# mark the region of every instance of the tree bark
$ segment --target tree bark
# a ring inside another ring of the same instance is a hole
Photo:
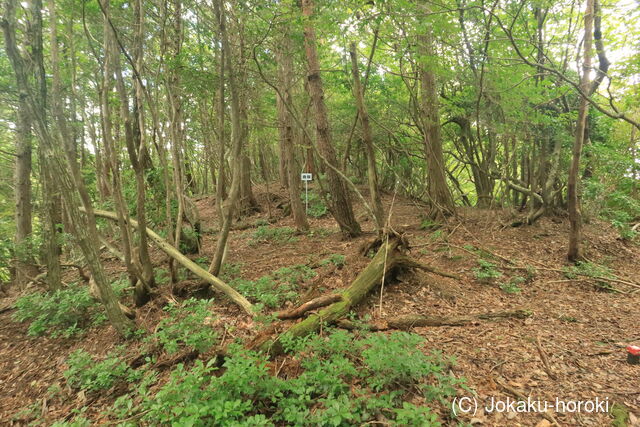
[[[46,111],[42,97],[36,95],[27,82],[25,63],[16,45],[15,14],[16,0],[8,0],[6,4],[5,16],[2,22],[7,53],[19,83],[19,89],[26,98],[30,113],[34,120],[34,130],[40,142],[46,167],[50,169],[51,175],[65,202],[69,223],[93,276],[106,310],[107,316],[118,333],[123,336],[128,336],[133,325],[121,310],[114,292],[104,272],[97,249],[98,235],[92,208],[81,179],[67,159],[62,148],[66,145],[59,138],[60,133],[52,134],[47,124]],[[44,81],[44,66],[41,55],[34,64],[39,81]],[[41,22],[42,1],[36,0],[32,11],[36,20]],[[42,46],[41,25],[36,32],[34,40],[40,50]],[[78,209],[78,192],[86,213],[84,221]]]
[[[350,52],[352,71],[354,82],[353,90],[359,117],[362,129],[362,134],[367,160],[367,169],[368,183],[370,196],[376,229],[379,235],[382,235],[385,226],[384,221],[384,212],[379,190],[374,147],[369,122],[369,117],[364,100],[364,91],[360,79],[360,73],[358,67],[356,45],[354,41],[350,45]]]
[[[221,4],[222,0],[215,0],[214,5],[216,16],[218,20],[221,45],[225,60],[224,63],[231,96],[232,147],[232,178],[229,195],[222,209],[222,222],[221,229],[219,233],[214,257],[209,268],[209,272],[216,276],[219,274],[226,249],[226,246],[235,208],[238,200],[241,180],[243,133],[241,129],[239,95],[233,68],[231,61],[231,52],[226,27],[226,19],[223,5]]]
[[[286,181],[289,192],[291,209],[296,229],[301,232],[307,231],[309,227],[306,215],[300,196],[301,179],[295,164],[294,128],[290,114],[286,107],[292,103],[291,88],[293,85],[293,65],[290,38],[289,32],[285,29],[283,35],[280,47],[276,52],[280,90],[284,100],[277,94],[280,137],[282,144],[282,148],[281,153],[285,162],[284,170],[286,174]]]
[[[16,158],[14,177],[15,195],[15,216],[16,230],[14,240],[16,247],[15,276],[13,283],[20,288],[28,282],[30,277],[34,277],[37,273],[33,257],[30,253],[31,248],[27,243],[32,233],[32,189],[31,184],[32,154],[30,120],[25,101],[21,96],[18,105],[15,134]]]
[[[569,170],[567,193],[570,227],[568,252],[567,256],[570,261],[578,261],[583,259],[583,255],[581,246],[582,230],[582,219],[578,181],[580,162],[584,140],[585,129],[588,112],[588,102],[585,97],[581,97],[578,113],[578,118],[575,131],[571,163]],[[589,74],[591,70],[592,40],[594,13],[594,0],[587,0],[584,21],[585,30],[584,43],[583,73],[581,77],[580,86],[581,90],[585,93],[589,92],[590,84]]]
[[[316,131],[318,150],[327,163],[337,169],[338,165],[335,149],[332,143],[331,131],[329,122],[327,109],[325,104],[322,80],[320,74],[320,66],[317,54],[315,30],[313,20],[314,7],[313,0],[302,0],[302,13],[305,19],[304,36],[305,49],[308,66],[308,88],[315,110]],[[347,237],[355,237],[361,234],[361,229],[355,217],[348,189],[337,172],[329,166],[326,171],[329,195],[329,207],[343,234]]]
[[[456,211],[451,193],[447,185],[440,127],[439,105],[435,73],[432,66],[423,60],[421,66],[420,74],[422,121],[422,128],[428,172],[427,179],[427,189],[433,209],[431,215],[435,218],[451,215]],[[429,26],[425,34],[420,36],[420,46],[422,55],[428,57],[428,61],[434,61],[435,56],[433,34],[433,29]]]

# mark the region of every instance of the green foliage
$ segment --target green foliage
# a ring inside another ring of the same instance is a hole
[[[564,275],[569,279],[575,279],[581,276],[595,279],[595,285],[599,288],[606,291],[612,290],[611,284],[605,280],[597,280],[600,279],[611,279],[616,277],[609,268],[590,262],[579,262],[572,266],[563,268]]]
[[[483,259],[480,259],[477,261],[480,266],[473,269],[476,279],[482,283],[492,283],[496,279],[502,277],[502,273],[496,269],[496,265],[490,262]]]
[[[163,285],[168,283],[170,279],[169,274],[167,270],[163,268],[159,268],[155,270],[154,276],[155,282],[159,285]]]
[[[324,266],[329,264],[333,264],[338,267],[340,268],[344,266],[345,264],[346,256],[345,256],[341,254],[333,253],[335,254],[331,254],[326,258],[320,261],[319,264],[320,266]]]
[[[308,194],[308,204],[307,215],[315,218],[319,218],[323,217],[328,213],[328,209],[321,197],[315,192],[309,191]],[[305,195],[304,192],[301,196],[302,201],[305,202]]]
[[[449,399],[463,382],[446,375],[447,366],[438,355],[426,356],[417,347],[423,341],[419,336],[407,333],[375,334],[363,340],[346,331],[330,331],[329,335],[308,337],[290,342],[289,346],[300,351],[297,357],[301,371],[299,375],[285,379],[272,376],[266,362],[260,355],[236,345],[230,347],[222,368],[217,368],[216,358],[204,363],[198,359],[190,370],[180,363],[173,372],[168,382],[159,389],[155,396],[146,395],[137,409],[122,412],[122,416],[137,412],[143,422],[153,425],[170,424],[176,425],[243,426],[287,425],[320,426],[360,425],[383,417],[396,426],[416,425],[425,426],[439,426],[437,416],[425,405],[416,405],[406,401],[410,397],[416,402],[416,397],[426,404],[430,401]]]
[[[585,276],[593,278],[614,278],[614,276],[609,268],[590,262],[577,262],[575,266],[565,267],[563,270],[564,275],[569,279],[574,279],[580,276]]]
[[[15,304],[17,311],[14,315],[14,319],[21,322],[30,321],[28,335],[37,336],[48,333],[53,337],[69,337],[83,332],[84,328],[92,324],[99,324],[104,318],[102,306],[89,294],[89,287],[76,284],[72,284],[67,287],[52,293],[38,292],[20,297]],[[117,282],[117,286],[121,286],[121,282]]]
[[[191,298],[185,301],[181,304],[169,304],[163,309],[168,313],[168,317],[161,320],[156,331],[149,339],[154,339],[158,341],[167,353],[172,354],[183,348],[194,350],[200,352],[205,352],[213,346],[217,340],[217,334],[212,327],[212,315],[210,309],[211,300],[199,300]]]
[[[51,427],[87,427],[91,426],[91,424],[90,420],[89,420],[83,416],[77,416],[79,417],[75,417],[72,421],[57,421],[52,424],[51,423]]]
[[[632,240],[638,235],[637,231],[633,231],[632,227],[640,218],[640,200],[631,196],[631,190],[627,188],[626,182],[622,182],[619,189],[613,191],[604,184],[601,179],[593,179],[587,181],[585,185],[584,196],[587,209],[594,211],[603,219],[608,221],[619,231],[621,239],[628,240]]]
[[[432,219],[428,217],[426,217],[421,220],[420,227],[421,230],[432,230],[437,229],[441,225]]]
[[[111,389],[118,381],[125,380],[129,382],[133,382],[140,379],[140,373],[130,368],[117,354],[122,351],[111,353],[104,359],[100,361],[95,360],[90,354],[83,350],[77,350],[70,355],[67,361],[68,368],[64,373],[67,382],[72,388],[89,391],[97,391]]]
[[[516,294],[521,292],[520,285],[525,283],[526,279],[521,276],[517,276],[512,278],[507,282],[500,284],[500,289],[509,294]]]
[[[251,235],[250,244],[268,243],[267,242],[279,244],[296,241],[295,235],[295,229],[290,227],[280,227],[260,226]]]
[[[315,275],[314,271],[305,265],[300,264],[282,268],[277,270],[270,275],[263,276],[258,279],[253,281],[240,278],[230,281],[230,285],[246,297],[266,306],[270,308],[275,308],[280,306],[286,301],[293,301],[298,295],[297,286]]]
[[[237,277],[240,276],[244,264],[240,262],[229,262],[223,264],[221,268],[220,278],[225,281],[228,282]]]

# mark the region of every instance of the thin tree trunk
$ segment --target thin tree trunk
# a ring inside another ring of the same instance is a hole
[[[178,210],[176,218],[175,234],[173,238],[174,246],[180,248],[181,236],[183,224],[183,217],[185,213],[185,202],[183,178],[183,163],[181,150],[183,138],[180,99],[180,77],[174,65],[170,66],[166,82],[167,98],[169,104],[170,114],[170,123],[171,149],[175,195],[178,203]],[[169,58],[177,58],[180,54],[182,43],[182,29],[181,0],[176,0],[168,4],[173,4],[173,14],[172,18],[173,26],[170,36],[165,38]],[[175,284],[178,280],[176,261],[172,259],[169,261],[171,280]]]
[[[54,186],[54,177],[52,171],[46,167],[46,157],[41,146],[38,146],[38,154],[40,173],[40,179],[43,184],[43,197],[46,221],[45,234],[46,245],[45,250],[45,256],[47,267],[47,283],[50,290],[56,290],[62,287],[60,262],[61,248],[58,242],[58,235],[61,231],[59,224],[62,224],[60,194]],[[42,21],[42,0],[35,0],[30,4],[32,21],[30,28],[31,52],[35,82],[34,95],[34,103],[40,107],[45,121],[46,121],[47,98],[47,88],[45,74],[43,52]],[[33,128],[35,125],[35,109],[27,104]],[[15,4],[12,0],[7,3],[5,19],[9,20],[10,13],[9,8],[15,8]],[[28,87],[26,74],[22,82],[16,70],[18,86]],[[5,39],[8,52],[10,40]],[[13,41],[15,44],[15,28],[13,34]],[[16,59],[20,56],[16,52]],[[8,26],[15,25],[11,22]]]
[[[583,255],[581,246],[582,228],[582,218],[578,185],[578,181],[580,162],[584,140],[585,129],[588,112],[588,103],[585,97],[581,97],[578,112],[578,118],[575,131],[571,164],[569,170],[567,193],[570,228],[568,254],[569,261],[577,261],[583,259]],[[594,0],[587,0],[584,21],[585,30],[584,45],[583,72],[580,83],[581,90],[586,94],[589,90],[590,85],[589,74],[591,70],[592,38],[594,14]]]
[[[327,163],[337,169],[338,165],[335,149],[332,143],[331,131],[329,123],[328,114],[324,99],[324,94],[316,45],[316,35],[313,20],[314,7],[313,0],[302,0],[302,13],[305,18],[304,39],[305,49],[308,66],[308,90],[315,108],[316,131],[318,148],[320,153]],[[361,229],[355,217],[349,193],[345,184],[340,176],[332,167],[327,167],[326,172],[329,194],[329,207],[343,234],[347,237],[354,237],[361,234]]]
[[[219,84],[216,103],[218,123],[218,166],[219,170],[216,188],[216,206],[218,211],[220,226],[222,229],[223,217],[223,211],[222,207],[226,195],[225,160],[225,66],[225,51],[223,47],[220,47],[219,54]]]
[[[295,159],[294,130],[292,120],[286,106],[292,104],[291,88],[293,84],[293,65],[290,38],[288,32],[284,30],[280,49],[276,50],[276,55],[280,88],[280,93],[283,94],[284,99],[280,99],[280,95],[276,95],[279,121],[280,139],[282,142],[282,148],[281,153],[285,163],[284,169],[286,174],[290,199],[290,203],[292,214],[297,231],[307,231],[309,227],[304,208],[300,196],[300,191],[301,179],[295,164]]]
[[[112,113],[109,98],[113,85],[113,69],[114,57],[117,53],[114,48],[113,37],[107,20],[103,24],[104,49],[103,74],[103,80],[101,94],[101,99],[103,142],[105,149],[106,160],[111,170],[112,178],[113,196],[115,209],[118,215],[118,224],[122,241],[124,262],[128,272],[131,284],[135,285],[141,274],[134,265],[132,258],[132,242],[131,233],[126,224],[128,213],[122,191],[122,184],[118,151],[113,136],[111,119]],[[109,1],[107,0],[104,5],[107,15],[109,12]]]
[[[358,67],[356,45],[353,41],[350,46],[350,53],[354,83],[353,90],[362,129],[362,134],[367,160],[367,172],[370,197],[378,234],[382,234],[384,229],[384,212],[379,191],[375,154],[369,121],[369,117],[364,100],[364,92],[360,80],[360,75]]]
[[[243,143],[242,138],[243,134],[240,121],[240,111],[239,96],[231,61],[231,52],[226,27],[226,19],[223,5],[221,4],[222,0],[215,0],[214,5],[215,11],[219,24],[220,40],[225,59],[224,63],[231,96],[232,148],[232,178],[229,195],[222,209],[222,223],[218,238],[215,254],[208,271],[215,276],[219,275],[225,251],[234,211],[239,196],[242,162],[242,147]]]
[[[92,208],[88,195],[78,174],[74,172],[73,168],[63,152],[63,141],[51,134],[47,125],[44,99],[34,93],[28,84],[25,71],[26,67],[16,45],[15,16],[16,0],[8,0],[6,4],[5,17],[2,23],[7,53],[16,75],[20,90],[26,95],[30,113],[34,120],[34,128],[43,152],[42,158],[51,172],[51,176],[61,193],[67,208],[69,223],[93,276],[106,310],[107,316],[118,333],[123,336],[128,336],[133,325],[120,308],[117,298],[104,272],[100,259],[97,245],[99,240]],[[41,56],[35,59],[36,72],[40,81],[44,81],[44,68]],[[42,4],[40,0],[35,0],[32,11],[37,21],[41,22]],[[42,49],[41,24],[34,32],[36,45]],[[82,218],[78,209],[78,192],[86,211],[86,218]]]

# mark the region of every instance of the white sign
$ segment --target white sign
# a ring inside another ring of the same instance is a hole
[[[312,181],[312,174],[310,173],[302,173],[301,176],[301,180],[304,181]]]

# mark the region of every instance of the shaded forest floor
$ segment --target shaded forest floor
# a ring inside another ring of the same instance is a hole
[[[451,371],[457,377],[464,377],[481,402],[514,397],[514,391],[539,401],[609,399],[630,409],[632,421],[640,414],[640,367],[626,363],[625,345],[640,345],[640,290],[620,283],[611,283],[623,293],[611,292],[584,275],[570,281],[564,273],[568,221],[563,218],[544,218],[532,227],[510,228],[514,214],[505,210],[460,209],[459,215],[437,230],[422,230],[422,206],[397,196],[392,207],[392,227],[405,235],[411,245],[410,255],[423,262],[461,276],[460,281],[426,273],[404,272],[386,285],[381,299],[378,290],[356,309],[356,315],[372,324],[400,314],[454,316],[523,309],[533,313],[528,319],[481,320],[466,326],[419,327],[412,330],[426,339],[425,351],[437,350],[457,360]],[[0,314],[0,424],[22,424],[38,418],[46,424],[69,415],[74,408],[86,408],[85,415],[97,423],[116,422],[104,414],[123,389],[93,395],[73,392],[65,386],[63,374],[68,355],[78,348],[103,356],[120,344],[109,325],[93,328],[80,338],[27,337],[27,325],[13,321],[11,309]],[[343,241],[331,216],[311,220],[312,233],[273,241],[256,241],[254,233],[272,212],[271,227],[292,226],[292,220],[276,207],[275,198],[260,187],[255,191],[263,211],[243,218],[230,237],[230,250],[226,260],[240,277],[253,280],[286,266],[303,264],[314,267],[319,275],[300,285],[299,295],[316,296],[347,286],[370,260],[359,253],[359,248],[375,236],[362,208],[357,211],[366,234],[356,239]],[[585,236],[588,260],[611,269],[618,277],[639,281],[640,247],[617,239],[617,232],[606,224],[593,219],[586,227]],[[214,295],[216,320],[212,327],[219,329],[224,340],[253,338],[259,326],[218,294]],[[457,420],[498,426],[550,425],[540,414],[496,413],[486,414],[481,410],[472,417],[462,416]],[[168,285],[162,286],[152,302],[137,310],[137,325],[152,332],[164,314],[162,306],[174,298]],[[217,216],[212,197],[197,200],[204,226],[203,252],[192,257],[210,259],[215,246]],[[564,414],[550,412],[561,426],[611,426],[612,418],[607,414]],[[503,276],[484,283],[476,277],[480,259],[492,263]],[[318,262],[334,254],[347,256],[343,268],[318,267]],[[105,264],[114,278],[123,273],[122,265],[105,251]],[[178,285],[184,293],[198,286],[195,280],[187,279]],[[154,264],[165,267],[167,258],[154,248]],[[17,298],[15,292],[0,300],[0,307],[7,307]],[[282,371],[287,370],[288,356],[275,361]],[[140,343],[132,343],[126,353],[133,358]],[[448,416],[444,407],[436,409],[446,424]],[[392,204],[392,195],[383,196],[387,210]],[[73,271],[67,271],[66,282],[77,280]],[[163,370],[160,382],[167,381],[170,369]],[[58,385],[61,391],[52,396],[51,385]],[[284,191],[270,190],[284,199]],[[542,361],[541,352],[548,359],[547,368]]]

